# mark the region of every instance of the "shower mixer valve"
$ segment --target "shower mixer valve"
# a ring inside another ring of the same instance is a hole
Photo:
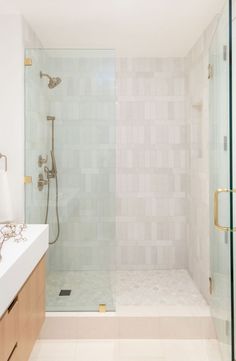
[[[48,185],[48,180],[46,179],[44,179],[44,177],[42,173],[40,173],[38,177],[38,184],[37,182],[38,186],[38,190],[41,191],[44,189],[44,186]]]
[[[48,162],[48,155],[46,155],[44,159],[43,155],[39,155],[38,160],[38,166],[41,167]]]

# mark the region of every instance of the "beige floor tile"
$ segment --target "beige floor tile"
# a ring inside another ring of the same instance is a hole
[[[75,357],[77,341],[67,340],[45,340],[43,341],[38,341],[32,353],[30,361],[43,361],[49,359],[52,361],[56,360],[61,361],[61,360],[70,361],[74,360]]]
[[[92,360],[101,361],[114,361],[115,351],[115,342],[113,341],[106,340],[102,341],[81,341],[77,343],[76,350],[76,356],[75,360],[81,361],[94,361]]]
[[[218,349],[211,344],[211,341],[205,340],[163,340],[163,344],[166,361],[183,361],[184,356],[184,360],[193,361],[212,361],[216,359],[212,358],[213,353],[215,357],[219,356]]]
[[[154,360],[159,359],[164,357],[164,349],[161,341],[157,340],[118,340],[115,345],[116,347],[116,360],[138,360],[142,359],[147,360]]]
[[[138,340],[54,340],[38,341],[36,344],[29,361],[116,361],[181,361],[185,360],[190,361],[221,361],[217,340],[143,340]]]

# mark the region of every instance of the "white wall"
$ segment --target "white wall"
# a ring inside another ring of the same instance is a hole
[[[60,48],[105,49],[115,48],[119,57],[184,57],[211,20],[221,9],[226,0],[161,0],[121,0],[117,1],[105,0],[93,1],[69,0],[52,1],[46,0],[35,1],[29,0],[1,0],[0,13],[20,9],[21,14],[25,16],[44,44],[45,48]]]
[[[23,181],[24,173],[24,46],[39,46],[39,42],[22,17],[18,15],[4,15],[0,17],[0,45],[1,49],[0,70],[0,130],[0,152],[7,155],[8,159],[8,169],[10,188],[13,206],[13,216],[15,221],[20,222],[24,220],[24,185]]]

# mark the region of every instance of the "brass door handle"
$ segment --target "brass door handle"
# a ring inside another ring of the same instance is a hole
[[[218,200],[220,192],[221,193],[236,193],[236,189],[232,189],[232,190],[225,188],[221,188],[223,189],[217,189],[214,193],[214,225],[218,230],[222,231],[227,232],[231,231],[234,232],[236,231],[236,227],[235,226],[232,230],[230,227],[225,226],[221,226],[219,223],[219,204]]]

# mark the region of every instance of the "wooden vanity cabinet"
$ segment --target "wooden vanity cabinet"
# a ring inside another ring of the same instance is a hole
[[[18,315],[19,305],[17,297],[16,297],[3,316],[0,321],[0,361],[3,361],[10,360],[10,356],[17,346],[18,328]]]
[[[45,257],[43,257],[31,274],[21,289],[18,294],[0,320],[0,361],[27,361],[33,348],[35,342],[38,336],[45,317]]]

